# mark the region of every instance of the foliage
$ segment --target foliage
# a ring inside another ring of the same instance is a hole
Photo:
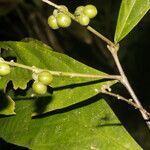
[[[86,65],[82,64],[67,56],[66,55],[51,51],[52,49],[49,47],[40,42],[36,41],[30,41],[28,42],[0,42],[0,47],[13,50],[14,54],[12,55],[17,58],[17,62],[22,63],[26,65],[33,66],[35,66],[39,68],[52,70],[55,71],[75,72],[79,73],[96,74],[101,74],[99,75],[105,74],[101,72],[86,66]],[[55,77],[51,85],[53,88],[53,96],[47,100],[47,104],[46,108],[38,108],[44,111],[42,112],[48,112],[57,109],[63,108],[78,103],[87,99],[97,94],[97,90],[99,90],[101,85],[106,84],[110,85],[114,83],[112,82],[103,82],[100,80],[96,79],[92,79],[65,77]],[[7,82],[12,81],[14,89],[24,89],[27,87],[27,83],[32,79],[32,72],[24,69],[18,70],[17,66],[16,68],[12,68],[11,74],[1,79],[0,82],[7,80]],[[47,94],[47,96],[51,96],[51,92],[50,94]],[[4,89],[5,87],[7,85],[4,85]],[[42,105],[42,100],[41,103]]]
[[[136,25],[143,17],[148,11],[150,8],[150,1],[148,0],[143,0],[145,1],[139,0],[122,0],[122,4],[121,5],[118,19],[118,23],[117,23],[115,36],[114,41],[117,42],[118,42],[124,38]]]
[[[5,115],[0,117],[0,137],[8,142],[31,149],[39,149],[43,150],[50,149],[105,149],[142,149],[127,131],[107,103],[109,100],[99,93],[103,87],[108,87],[108,89],[118,81],[114,80],[108,80],[104,79],[75,77],[71,74],[70,76],[63,76],[63,73],[76,73],[92,75],[99,75],[104,76],[108,74],[102,72],[83,64],[68,56],[60,53],[54,52],[52,48],[39,41],[32,39],[26,39],[19,42],[14,41],[0,42],[0,48],[2,48],[1,57],[8,61],[14,62],[28,66],[33,69],[28,69],[12,66],[11,67],[11,73],[8,75],[0,77],[0,114]],[[143,17],[149,9],[149,0],[142,1],[140,0],[128,1],[122,0],[114,38],[115,43],[117,43],[123,39],[136,25]],[[60,74],[54,74],[52,83],[48,87],[48,91],[46,94],[38,96],[33,92],[32,86],[35,74],[34,70],[42,69],[57,72]],[[86,30],[84,33],[79,32],[79,38],[83,34],[84,38],[92,39]],[[41,1],[32,1],[39,9],[41,6]],[[78,27],[77,32],[79,30],[84,31],[84,29]]]
[[[31,119],[31,109],[33,101],[27,99],[25,100],[21,100],[17,101],[16,106],[16,111],[17,115],[15,116],[0,119],[0,134],[3,139],[9,142],[35,150],[38,149],[42,150],[53,149],[65,149],[63,150],[72,149],[70,150],[77,149],[82,149],[101,148],[102,150],[109,149],[133,149],[137,150],[141,149],[126,131],[122,126],[114,114],[104,100],[97,96],[97,97],[89,99],[89,101],[74,106],[64,110],[51,113],[41,118]]]
[[[117,147],[121,145],[124,147],[129,147],[138,148],[134,142],[129,136],[123,128],[106,103],[98,95],[98,99],[95,101],[93,96],[97,94],[97,91],[94,89],[99,89],[101,85],[106,84],[113,84],[113,82],[103,82],[89,79],[85,79],[77,78],[78,79],[56,77],[51,85],[53,87],[54,91],[52,95],[45,95],[48,97],[39,97],[36,102],[31,98],[28,100],[31,94],[32,93],[26,94],[26,100],[20,100],[23,98],[19,98],[16,102],[17,106],[16,107],[17,116],[5,118],[1,118],[0,125],[1,123],[1,136],[6,140],[19,145],[31,148],[35,149],[40,146],[42,150],[46,148],[52,148],[56,147],[60,137],[65,139],[62,144],[62,149],[67,141],[68,143],[68,138],[65,138],[67,133],[62,132],[60,136],[57,135],[57,131],[52,130],[59,128],[58,134],[65,128],[70,131],[70,135],[66,136],[71,138],[71,142],[75,137],[79,140],[76,141],[78,146],[82,148],[86,147],[86,142],[90,143],[92,144],[91,146],[105,147],[105,145],[96,145],[91,143],[94,140],[97,144],[99,139],[106,141],[106,137],[111,137],[109,140],[115,135],[116,129],[114,130],[113,126],[118,126],[116,130],[120,130],[121,134],[126,140],[125,144],[123,138],[119,138],[117,142],[121,143]],[[17,59],[18,62],[23,63],[30,66],[32,65],[37,66],[44,69],[64,71],[67,72],[76,72],[92,74],[104,74],[86,66],[65,55],[54,52],[50,50],[50,48],[37,41],[30,41],[28,42],[1,42],[0,45],[3,48],[13,50],[14,54],[13,54]],[[35,119],[31,120],[31,111],[38,111],[32,115],[39,113],[43,113],[54,110],[63,108],[68,107],[67,109],[64,109],[62,114],[54,115],[41,119]],[[29,78],[25,80],[19,79],[22,81],[19,87],[20,81],[16,77],[15,73],[17,68],[13,68],[12,72],[13,76],[11,74],[7,79],[11,79],[16,88],[21,87],[26,87],[26,84]],[[110,129],[112,128],[112,133],[103,133],[105,130],[103,131],[97,132],[99,124],[104,124],[104,127],[106,122],[113,125]],[[31,77],[31,72],[24,72],[20,71],[16,76],[27,76]],[[87,134],[93,134],[90,132],[94,132],[93,137],[84,140],[86,141],[80,143],[80,138],[83,140],[83,137],[87,137],[86,133]],[[88,106],[81,108],[88,98],[92,104]],[[65,124],[60,128],[60,123],[58,121],[58,117],[60,121],[61,120],[65,120]],[[19,124],[19,119],[21,123],[24,117],[24,123],[16,128],[16,123]],[[45,140],[53,133],[52,140],[51,142]],[[55,124],[56,121],[56,127],[52,123],[52,128],[47,124],[52,122]],[[71,123],[75,121],[80,122],[75,126]],[[108,141],[110,143],[110,147],[115,144]],[[74,147],[71,143],[67,147]],[[1,80],[1,82],[6,79],[4,76]],[[71,110],[67,113],[68,109],[73,109],[71,112]],[[54,139],[56,145],[52,144]],[[28,136],[29,132],[33,137]],[[80,128],[77,133],[76,128]],[[85,122],[81,121],[84,117]],[[43,141],[40,140],[42,135]],[[91,122],[95,122],[93,126]],[[92,128],[88,127],[88,123]],[[43,131],[46,133],[44,137]],[[33,142],[29,141],[33,138]],[[7,125],[5,125],[9,122],[8,128]],[[41,130],[41,133],[36,131]],[[29,142],[28,146],[25,144]],[[102,137],[101,132],[104,134]],[[84,103],[78,103],[84,101]],[[83,117],[79,114],[83,114]],[[128,145],[125,145],[127,141]],[[22,136],[25,138],[20,138]],[[15,131],[13,128],[14,125]],[[38,133],[38,135],[34,134]],[[37,127],[35,126],[40,125]]]
[[[0,16],[3,15],[7,14],[7,13],[16,7],[16,5],[21,1],[19,0],[12,0],[14,1],[8,0],[1,0],[0,3]]]

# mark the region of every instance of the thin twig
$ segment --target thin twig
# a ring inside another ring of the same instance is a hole
[[[106,90],[102,90],[101,93],[109,95],[114,97],[118,99],[116,100],[121,100],[126,102],[135,108],[138,109],[146,114],[147,114],[148,118],[149,120],[150,118],[150,113],[146,111],[143,107],[141,107],[134,102],[133,101],[132,99],[128,99],[118,94],[110,92]]]
[[[118,43],[117,45],[112,42],[107,38],[100,33],[96,31],[96,30],[89,26],[87,26],[87,30],[88,30],[94,34],[105,42],[107,43],[109,51],[110,51],[115,61],[117,67],[121,76],[121,80],[120,81],[125,87],[128,91],[136,104],[138,107],[144,109],[134,92],[131,86],[130,85],[128,80],[125,74],[121,65],[118,57],[117,52],[119,48],[119,47]],[[72,18],[74,21],[78,22],[78,21],[75,17],[74,15],[69,12],[67,12],[61,9],[62,8],[58,6],[60,5],[57,5],[50,1],[46,0],[41,0],[44,2],[60,10],[61,11],[62,11]],[[149,119],[148,115],[147,115],[144,110],[143,112],[140,108],[140,111],[144,119],[147,120]],[[146,122],[149,129],[150,129],[150,121],[148,122]]]
[[[114,47],[107,46],[111,53],[114,59],[115,63],[122,78],[120,81],[126,88],[127,90],[130,94],[132,98],[136,104],[139,108],[142,108],[144,109],[142,105],[134,92],[125,74],[120,62],[118,57],[118,53],[116,52],[119,52],[115,49],[114,48]],[[145,111],[142,111],[142,109],[140,109],[140,111],[142,115],[145,120],[149,120],[149,118],[146,113],[145,115]],[[147,125],[149,128],[150,130],[150,121],[145,122],[147,123]]]
[[[116,47],[116,45],[107,38],[100,33],[95,30],[95,29],[90,26],[87,26],[87,30],[89,30],[91,32],[104,41],[109,45],[113,47]]]
[[[52,75],[57,76],[64,76],[72,78],[74,77],[87,78],[103,79],[111,79],[120,80],[120,76],[116,75],[101,75],[85,74],[77,73],[69,72],[53,71],[44,69],[38,68],[34,66],[30,67],[32,66],[29,66],[22,64],[11,61],[10,62],[8,61],[0,60],[0,62],[2,62],[11,66],[13,66],[29,70],[36,73],[43,71],[45,71],[45,70],[50,72]]]
[[[58,9],[60,8],[59,5],[57,5],[54,3],[48,0],[41,0],[44,2]]]

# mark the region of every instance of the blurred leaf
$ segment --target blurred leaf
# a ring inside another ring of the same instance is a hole
[[[35,4],[36,6],[41,7],[43,3],[41,0],[32,0]]]
[[[56,150],[60,149],[63,150],[75,150],[79,149],[84,150],[82,149],[89,150],[93,149],[108,150],[120,150],[129,149],[140,150],[140,147],[122,126],[119,121],[114,114],[105,101],[98,96],[98,97],[93,98],[86,103],[83,103],[74,107],[62,111],[58,111],[58,113],[50,114],[42,118],[30,119],[31,114],[32,104],[33,101],[27,100],[21,100],[16,102],[17,107],[16,111],[18,116],[14,116],[5,118],[0,118],[0,137],[1,137],[8,142],[29,148],[29,149],[38,150],[36,149],[45,150],[49,149]]]
[[[121,7],[120,6],[119,16],[118,18],[116,30],[114,40],[116,43],[120,41],[132,30],[143,17],[147,12],[150,8],[150,0],[122,0]]]
[[[7,13],[16,7],[17,5],[21,0],[0,0],[0,16],[3,15],[7,14]]]
[[[70,33],[75,37],[81,41],[86,42],[84,43],[91,44],[92,42],[92,36],[91,35],[85,27],[84,29],[81,25],[73,24],[72,24],[71,28],[69,30]]]
[[[34,66],[45,69],[56,71],[73,72],[78,73],[103,75],[105,74],[101,72],[87,66],[63,54],[57,53],[58,52],[53,52],[51,48],[42,43],[38,41],[30,41],[28,42],[0,42],[0,47],[7,49],[13,50],[17,59],[17,62],[25,64],[25,65]],[[116,81],[104,81],[99,79],[83,78],[82,78],[60,77],[62,76],[58,77],[55,77],[51,85],[53,88],[53,92],[52,97],[50,93],[50,95],[44,95],[47,96],[43,98],[39,97],[36,102],[37,106],[36,106],[34,111],[35,111],[34,115],[51,111],[57,109],[61,109],[88,99],[89,98],[97,94],[101,86],[101,85],[108,84],[109,86],[113,85]],[[14,85],[14,89],[21,88],[25,88],[28,81],[32,79],[31,76],[31,72],[28,71],[24,69],[17,68],[13,68],[12,73],[8,76],[6,77],[8,80],[11,79]]]

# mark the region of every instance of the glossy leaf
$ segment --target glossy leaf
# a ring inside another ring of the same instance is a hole
[[[17,60],[17,62],[22,63],[26,65],[39,67],[40,68],[47,69],[55,71],[60,71],[80,73],[91,74],[97,74],[101,75],[105,73],[103,73],[87,66],[63,54],[57,53],[58,52],[53,52],[51,48],[38,41],[30,41],[26,42],[0,42],[0,47],[11,50],[15,51],[14,52],[13,56],[16,56]],[[64,108],[77,103],[84,101],[93,96],[97,94],[101,86],[105,84],[111,85],[115,83],[114,81],[105,81],[96,79],[86,78],[58,77],[54,77],[54,79],[51,85],[53,88],[53,94],[45,95],[45,97],[40,97],[35,101],[36,105],[33,116],[38,114],[47,112],[58,109]],[[22,69],[18,71],[15,70],[21,68],[13,68],[12,73],[7,78],[12,80],[13,83],[15,88],[20,87],[18,88],[22,88],[26,87],[27,82],[31,79],[31,75],[32,73],[26,70]]]
[[[116,43],[120,41],[132,30],[143,17],[148,11],[150,8],[150,0],[122,0],[121,7],[120,6],[119,16],[118,18],[116,30],[114,40]]]
[[[62,111],[58,111],[54,112],[42,117],[34,119],[31,119],[31,112],[33,101],[29,100],[21,100],[16,102],[17,108],[16,113],[17,111],[17,116],[14,116],[0,119],[0,137],[1,137],[8,142],[29,148],[35,150],[39,149],[42,150],[46,150],[50,149],[55,150],[61,149],[62,150],[75,150],[79,149],[84,150],[82,149],[89,150],[93,149],[102,150],[121,150],[128,149],[141,150],[140,146],[137,144],[123,127],[112,111],[104,100],[99,96],[89,99],[86,103],[84,102],[64,110]]]

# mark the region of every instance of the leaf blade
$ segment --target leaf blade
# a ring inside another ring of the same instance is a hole
[[[30,118],[33,101],[25,100],[17,101],[16,103],[17,107],[16,111],[18,115],[13,117],[4,118],[0,118],[0,137],[1,137],[8,142],[31,149],[38,149],[42,150],[51,149],[57,150],[58,149],[66,150],[68,149],[72,150],[77,149],[100,149],[102,150],[109,149],[113,150],[118,149],[130,149],[141,150],[140,146],[137,144],[123,127],[112,111],[104,100],[97,96],[96,98],[92,98],[88,104],[82,104],[78,107],[67,110],[46,116],[41,118],[33,119]]]
[[[120,41],[134,28],[143,17],[148,11],[150,8],[150,1],[148,0],[143,1],[141,0],[122,0],[122,1],[119,13],[116,29],[114,39],[115,43],[119,42]]]
[[[51,149],[55,150],[60,149],[64,150],[71,149],[69,150],[80,149],[103,149],[101,150],[110,149],[130,149],[140,150],[140,147],[125,130],[104,99],[102,99],[100,95],[95,96],[102,85],[106,84],[110,85],[110,86],[114,84],[114,81],[106,81],[98,82],[94,80],[90,79],[72,78],[62,78],[54,78],[54,81],[52,85],[54,89],[53,99],[53,103],[50,103],[44,112],[49,112],[49,113],[40,118],[32,119],[31,115],[33,111],[37,106],[34,100],[30,99],[31,92],[30,89],[27,93],[27,95],[19,98],[14,95],[14,98],[16,98],[16,111],[17,115],[5,118],[1,117],[0,120],[0,137],[1,137],[8,142],[18,145],[26,147],[30,149],[38,149],[42,150]],[[53,70],[69,72],[73,72],[99,74],[101,75],[105,73],[96,70],[76,61],[68,56],[51,51],[50,48],[44,46],[37,42],[33,41],[31,42],[7,42],[3,43],[3,46],[10,48],[15,52],[19,62],[30,66],[34,65],[38,67]],[[42,97],[44,98],[40,100],[46,100],[46,97]],[[50,100],[50,96],[48,96],[48,100]],[[40,101],[39,106],[42,107]]]
[[[0,46],[4,48],[13,50],[15,54],[14,54],[19,62],[20,63],[31,66],[35,66],[39,68],[47,69],[55,71],[73,72],[77,73],[90,74],[104,75],[105,73],[99,71],[89,67],[77,61],[70,57],[66,56],[66,55],[55,52],[49,47],[38,41],[32,40],[34,41],[22,42],[0,42]],[[63,77],[59,76],[61,77],[55,77],[51,85],[53,88],[54,93],[53,91],[52,97],[50,93],[48,96],[44,101],[43,98],[39,98],[36,100],[36,104],[33,115],[37,115],[43,113],[44,113],[58,109],[61,109],[73,105],[82,101],[84,101],[98,93],[100,89],[103,84],[106,84],[110,86],[116,83],[116,81],[105,81],[96,79],[88,78],[81,78]],[[31,74],[33,73],[28,71],[27,72],[23,71],[18,71],[20,73],[16,74],[17,71],[14,69],[14,76],[11,75],[7,78],[10,79],[17,84],[16,88],[20,85],[19,87],[25,87],[28,81],[32,79]],[[23,76],[27,76],[27,80],[23,78],[23,82],[21,78]],[[18,78],[16,79],[15,75],[16,76],[17,74]],[[21,79],[21,85],[19,84]]]
[[[0,94],[0,115],[15,115],[16,114],[14,110],[15,110],[15,103],[11,97],[7,95],[5,95],[1,93]]]
[[[1,77],[0,79],[0,115],[13,115],[17,114],[15,112],[15,103],[11,97],[5,93],[6,86],[8,81],[7,79],[3,79],[3,81]]]

